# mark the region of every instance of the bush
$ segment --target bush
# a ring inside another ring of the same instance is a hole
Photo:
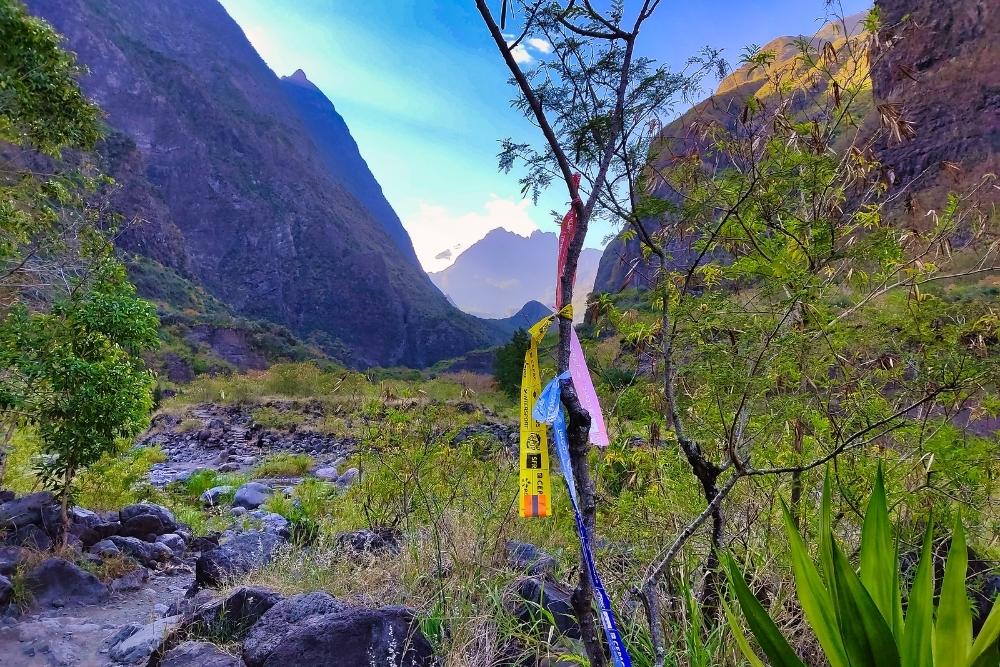
[[[133,448],[127,440],[119,440],[117,453],[103,455],[96,463],[79,475],[74,486],[76,503],[91,510],[113,510],[135,503],[148,497],[150,491],[148,477],[151,467],[166,460],[166,456],[159,447]]]
[[[282,477],[298,477],[303,475],[311,469],[314,463],[312,457],[307,454],[277,453],[269,456],[254,468],[253,478]]]

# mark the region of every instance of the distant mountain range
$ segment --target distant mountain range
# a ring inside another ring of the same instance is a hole
[[[482,317],[507,317],[515,313],[528,301],[537,301],[550,306],[554,305],[558,246],[557,234],[537,231],[527,237],[499,228],[491,231],[483,238],[462,252],[449,267],[439,272],[429,274],[431,279],[457,307],[466,312]],[[586,307],[586,299],[593,286],[601,251],[585,248],[580,255],[573,307],[581,317]]]
[[[348,128],[331,103],[300,71],[281,80],[269,69],[218,0],[26,0],[29,11],[50,21],[89,72],[81,82],[86,93],[104,110],[110,134],[101,150],[107,171],[119,185],[112,204],[128,218],[140,221],[121,237],[123,250],[139,254],[205,291],[239,317],[266,320],[281,325],[352,366],[385,365],[422,366],[506,339],[505,327],[469,316],[453,307],[420,268],[408,236],[360,154]],[[163,284],[144,279],[147,296],[168,301],[172,294]],[[164,274],[145,264],[145,277]]]

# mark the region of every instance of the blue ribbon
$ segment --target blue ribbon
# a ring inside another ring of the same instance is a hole
[[[566,424],[561,404],[561,381],[571,378],[568,371],[555,378],[544,388],[533,409],[533,417],[538,421],[551,425],[562,472],[572,503],[576,525],[580,540],[586,566],[593,586],[598,595],[599,616],[602,628],[609,647],[614,667],[631,667],[631,660],[617,625],[609,597],[597,571],[593,556],[590,537],[580,512],[570,456]]]

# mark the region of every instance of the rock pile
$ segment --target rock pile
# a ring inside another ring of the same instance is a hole
[[[0,598],[0,609],[8,604],[13,591],[11,579],[19,569],[24,571],[26,588],[36,606],[60,606],[72,604],[94,604],[104,601],[112,590],[124,590],[138,587],[145,579],[146,572],[142,569],[106,585],[68,559],[52,557],[38,560],[38,554],[49,550],[59,541],[62,530],[59,504],[50,493],[42,492],[8,500],[0,505]],[[78,561],[90,561],[97,564],[110,558],[128,556],[144,568],[157,568],[177,560],[187,552],[192,533],[179,523],[167,508],[149,503],[139,503],[115,512],[100,514],[81,508],[70,508],[66,545],[78,554]]]
[[[187,610],[144,625],[136,624],[123,628],[110,642],[110,657],[120,664],[138,665],[155,664],[171,667],[289,667],[355,667],[368,664],[428,667],[434,664],[433,647],[420,630],[413,611],[404,607],[367,608],[347,606],[324,592],[314,592],[286,598],[268,589],[241,587],[226,596],[209,599]],[[207,638],[240,646],[240,657],[225,653],[215,645],[202,640]]]

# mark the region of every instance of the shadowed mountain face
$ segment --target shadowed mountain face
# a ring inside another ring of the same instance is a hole
[[[381,188],[362,156],[345,122],[329,99],[308,79],[300,68],[291,75],[280,80],[291,103],[298,111],[320,153],[325,165],[337,181],[345,187],[363,205],[395,243],[401,253],[415,265],[420,267],[410,239],[399,218],[386,199]]]
[[[270,320],[311,338],[352,365],[424,365],[497,341],[496,328],[455,310],[418,267],[408,238],[365,165],[348,130],[330,102],[301,75],[280,81],[252,48],[242,31],[215,0],[28,0],[28,9],[52,23],[91,73],[81,81],[88,95],[105,110],[111,131],[106,152],[107,166],[121,186],[117,202],[125,214],[146,221],[124,238],[125,248],[136,250],[194,280],[241,315]]]
[[[558,249],[558,238],[556,234],[537,231],[527,238],[498,227],[491,231],[483,238],[461,253],[450,267],[429,275],[435,284],[463,311],[484,317],[506,317],[518,311],[526,302],[532,300],[551,305],[555,302],[555,271]],[[581,315],[585,311],[586,299],[592,288],[601,252],[593,249],[583,249],[579,260],[574,302],[574,310]]]

